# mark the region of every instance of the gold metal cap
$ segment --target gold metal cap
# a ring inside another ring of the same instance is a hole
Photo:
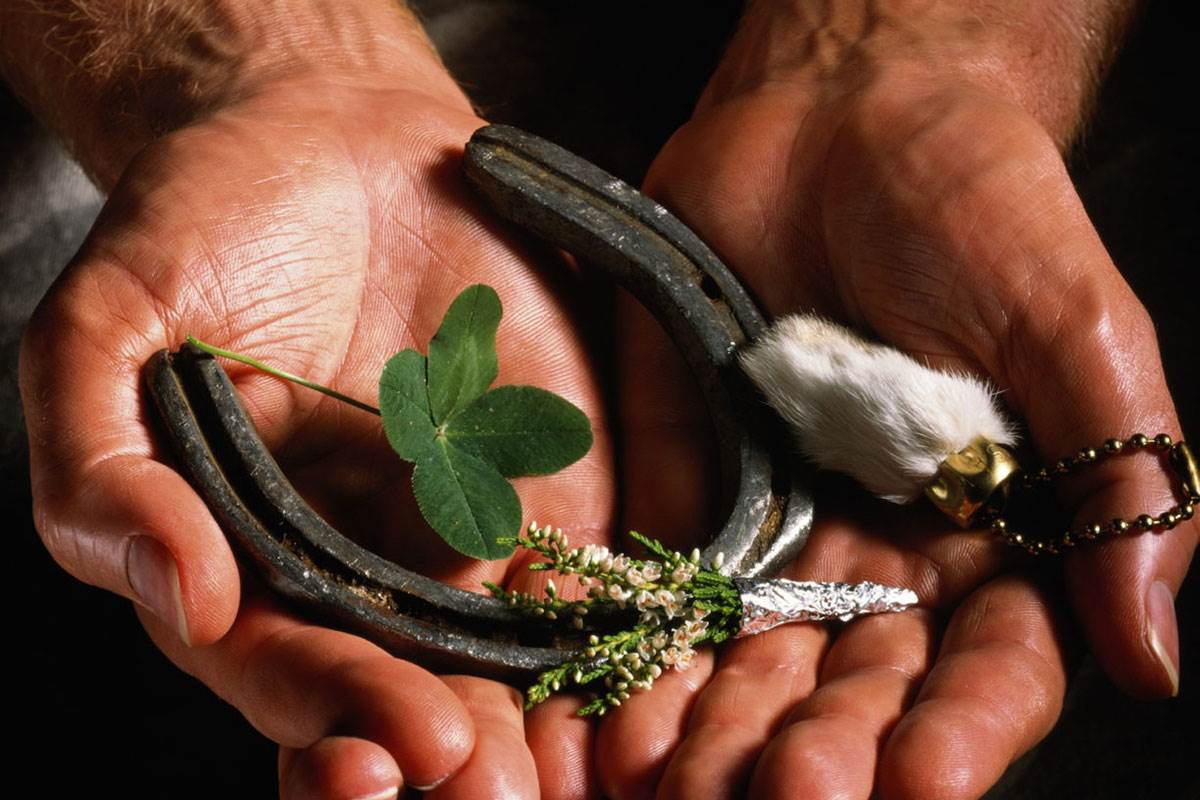
[[[964,448],[941,462],[936,476],[925,489],[926,494],[934,504],[964,528],[969,526],[975,514],[999,492],[1007,492],[1007,481],[1020,469],[1016,459],[1005,447],[978,436]]]
[[[1185,441],[1175,442],[1171,448],[1169,456],[1171,465],[1174,469],[1182,484],[1185,500],[1194,500],[1200,497],[1200,468],[1194,455]]]

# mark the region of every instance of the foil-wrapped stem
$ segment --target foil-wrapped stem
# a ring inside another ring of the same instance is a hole
[[[737,637],[759,633],[789,622],[836,620],[848,621],[856,617],[868,614],[902,611],[918,603],[917,595],[911,590],[867,582],[852,584],[773,579],[769,580],[734,578],[733,581],[740,594],[743,605],[742,625]]]

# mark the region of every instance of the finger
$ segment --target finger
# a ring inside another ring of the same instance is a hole
[[[906,707],[932,659],[933,623],[930,612],[914,609],[901,614],[886,614],[856,620],[835,639],[821,667],[820,686],[791,712],[784,727],[771,740],[756,763],[748,796],[765,798],[806,797],[868,798],[873,788],[879,744]]]
[[[304,749],[329,736],[351,737],[376,743],[390,753],[408,786],[427,787],[444,781],[464,766],[475,745],[476,731],[468,710],[449,688],[434,676],[354,635],[300,622],[282,609],[260,588],[249,585],[236,621],[226,636],[212,646],[187,648],[150,614],[138,613],[151,638],[177,666],[199,679],[236,708],[264,735],[283,746]]]
[[[476,745],[466,765],[450,779],[434,788],[427,796],[433,800],[474,800],[485,797],[508,798],[539,798],[538,775],[532,754],[525,741],[521,696],[514,688],[496,682],[469,676],[449,676],[442,679],[459,697],[476,723]]]
[[[595,727],[594,721],[577,716],[582,700],[576,696],[554,696],[525,713],[525,736],[529,751],[534,752],[541,795],[544,800],[568,800],[598,797],[593,754]]]
[[[348,737],[330,736],[304,749],[281,747],[279,753],[279,779],[281,800],[389,800],[398,796],[402,778],[399,768],[389,753],[382,747],[366,740]]]
[[[898,722],[883,751],[878,778],[881,797],[949,800],[978,797],[1000,777],[1008,765],[1048,733],[1060,714],[1065,687],[1066,669],[1057,620],[1039,591],[1028,578],[1011,576],[991,582],[966,599],[949,623],[938,658],[910,711]]]
[[[156,460],[139,389],[144,358],[157,347],[151,342],[159,325],[139,316],[141,294],[130,288],[123,272],[95,267],[87,279],[72,279],[59,286],[37,311],[23,340],[20,366],[22,394],[30,440],[30,467],[35,520],[45,545],[57,562],[78,579],[120,594],[153,611],[182,641],[204,645],[218,639],[232,623],[238,606],[238,573],[231,550],[201,499],[179,475]],[[105,301],[123,303],[123,313],[146,326],[139,332],[112,323]]]
[[[676,750],[662,778],[658,796],[665,798],[694,796],[696,786],[703,786],[715,797],[743,796],[756,758],[788,712],[814,688],[827,634],[822,625],[788,625],[736,642],[722,654],[712,680],[701,690],[688,721],[686,737]]]
[[[655,791],[676,747],[684,735],[690,710],[696,697],[714,671],[712,655],[707,648],[698,653],[690,668],[685,670],[670,669],[654,682],[652,690],[634,694],[615,711],[601,720],[596,739],[596,773],[603,795],[620,800],[655,797]]]

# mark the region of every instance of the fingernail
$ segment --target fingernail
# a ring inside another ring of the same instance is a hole
[[[1161,665],[1169,680],[1171,687],[1171,696],[1177,696],[1179,690],[1178,633],[1173,594],[1168,586],[1162,581],[1156,581],[1149,590],[1146,603],[1149,620],[1148,645]]]
[[[161,543],[149,536],[139,535],[134,537],[129,547],[126,560],[127,577],[138,601],[157,616],[160,620],[174,628],[184,643],[190,646],[190,642],[177,565],[171,554]]]
[[[450,775],[447,775],[426,785],[409,784],[412,789],[423,792],[431,791],[439,786],[449,779]]]
[[[393,787],[391,788],[382,790],[368,795],[363,795],[353,799],[355,800],[390,800],[399,796],[399,787]]]

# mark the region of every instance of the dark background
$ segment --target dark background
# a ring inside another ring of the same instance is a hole
[[[55,143],[0,89],[0,406],[0,516],[15,547],[14,584],[8,593],[15,629],[10,635],[7,722],[15,743],[10,781],[29,781],[39,795],[64,796],[80,793],[134,797],[267,797],[275,794],[275,747],[253,731],[239,714],[168,663],[144,636],[127,602],[73,581],[48,557],[31,523],[26,447],[15,380],[18,339],[28,314],[86,233],[102,200]],[[657,148],[688,112],[737,15],[736,3],[657,2],[563,3],[428,0],[419,4],[448,63],[490,119],[522,125],[581,153],[635,183]],[[1197,246],[1196,68],[1197,29],[1176,3],[1150,3],[1107,79],[1091,131],[1072,157],[1073,175],[1110,253],[1156,319],[1167,373],[1187,432],[1199,431]],[[1193,766],[1200,748],[1198,690],[1192,680],[1200,660],[1200,589],[1195,568],[1179,599],[1183,682],[1180,697],[1164,703],[1141,703],[1122,697],[1087,659],[1071,683],[1062,720],[1045,742],[1011,770],[990,798],[1200,798],[1200,781]]]

